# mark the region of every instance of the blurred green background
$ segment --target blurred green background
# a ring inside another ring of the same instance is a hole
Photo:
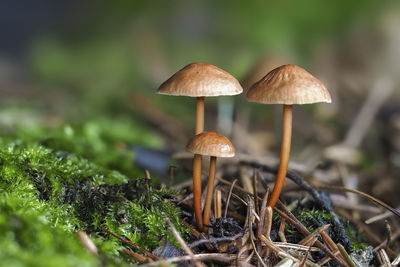
[[[46,103],[46,108],[57,111],[68,107],[67,113],[82,118],[82,110],[89,113],[96,112],[112,113],[125,112],[124,107],[131,104],[130,93],[138,91],[149,97],[164,109],[174,106],[179,110],[171,111],[178,119],[188,122],[192,115],[181,111],[192,104],[191,99],[171,99],[153,95],[159,84],[179,69],[191,62],[207,62],[223,68],[239,79],[243,78],[257,60],[267,57],[279,57],[282,61],[298,64],[314,72],[317,58],[333,46],[346,42],[358,33],[377,31],[384,18],[397,7],[397,1],[278,1],[112,1],[38,1],[33,2],[2,0],[0,9],[1,37],[0,51],[2,66],[2,101],[18,98],[28,98],[30,102]],[[180,105],[171,105],[170,101],[176,101]]]
[[[293,63],[304,67],[324,82],[333,96],[334,104],[298,108],[295,119],[294,154],[312,141],[323,146],[341,142],[378,77],[387,76],[397,87],[399,63],[400,26],[398,1],[344,1],[210,1],[19,1],[3,0],[0,4],[0,71],[1,105],[0,121],[3,133],[22,125],[25,129],[41,124],[53,126],[84,123],[89,120],[110,119],[142,129],[146,128],[165,142],[156,146],[172,151],[180,151],[193,132],[194,98],[157,96],[154,92],[162,82],[184,66],[193,62],[205,62],[213,64],[231,73],[242,82],[245,89],[258,78],[273,68],[284,63]],[[207,98],[206,109],[206,129],[227,129],[222,122],[224,111],[235,120],[224,133],[235,139],[235,132],[256,133],[253,137],[237,138],[239,151],[264,155],[270,147],[276,152],[279,147],[279,109],[255,104],[247,104],[243,96],[232,98]],[[397,91],[393,90],[388,105],[397,112]],[[261,140],[259,144],[240,143],[240,139]],[[236,105],[235,111],[229,110],[233,100]],[[311,125],[304,127],[305,120]]]

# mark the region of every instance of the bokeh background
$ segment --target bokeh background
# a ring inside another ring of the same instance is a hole
[[[333,97],[333,104],[309,105],[295,108],[292,162],[291,168],[317,177],[322,183],[332,181],[368,192],[394,205],[400,204],[398,197],[400,158],[400,102],[399,87],[400,61],[400,6],[398,1],[347,0],[327,1],[313,0],[301,1],[100,1],[0,0],[0,122],[2,134],[8,134],[16,129],[39,135],[58,127],[82,125],[85,137],[95,141],[99,132],[121,139],[121,144],[113,144],[123,148],[135,146],[135,159],[142,158],[138,153],[149,153],[161,158],[183,150],[186,143],[193,133],[194,103],[193,98],[161,96],[154,94],[161,83],[184,66],[193,62],[205,62],[213,64],[229,72],[241,81],[245,90],[273,68],[285,63],[292,63],[302,66],[325,83]],[[206,130],[218,130],[232,139],[239,153],[256,160],[275,164],[279,151],[281,107],[249,104],[243,96],[206,99]],[[94,151],[92,157],[96,157],[97,143],[93,143]],[[163,164],[156,171],[162,176]],[[67,135],[70,128],[62,128]],[[156,149],[150,152],[142,147]]]

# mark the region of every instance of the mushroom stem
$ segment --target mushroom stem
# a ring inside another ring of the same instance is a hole
[[[220,218],[222,216],[221,197],[221,192],[220,190],[216,190],[214,204],[214,214],[215,218]]]
[[[194,154],[193,167],[193,190],[194,206],[196,221],[198,229],[202,229],[203,225],[202,221],[201,200],[201,174],[202,156],[198,154]]]
[[[196,104],[196,122],[195,131],[195,135],[199,134],[204,131],[204,97],[197,97]]]
[[[281,192],[285,179],[288,167],[289,160],[290,154],[291,138],[292,132],[292,105],[284,105],[283,114],[283,128],[281,146],[280,163],[278,173],[276,179],[275,185],[268,202],[267,205],[273,208],[277,201]]]
[[[197,225],[200,230],[203,226],[202,220],[201,201],[201,178],[202,160],[202,156],[198,154],[195,154],[193,164],[193,187],[194,207]],[[195,135],[199,134],[204,131],[204,97],[196,97],[196,118]]]
[[[210,218],[211,205],[212,201],[214,184],[215,173],[216,165],[216,157],[211,155],[210,160],[210,164],[208,180],[207,191],[205,206],[204,211],[203,223],[207,225],[209,224]],[[203,231],[208,231],[206,230],[209,229],[204,227]]]

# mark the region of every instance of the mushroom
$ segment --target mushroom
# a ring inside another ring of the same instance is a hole
[[[193,63],[188,65],[176,73],[161,85],[157,91],[157,93],[162,94],[180,96],[185,96],[196,97],[196,118],[195,135],[196,135],[204,131],[204,97],[210,96],[231,95],[236,95],[242,93],[243,89],[237,80],[229,73],[210,64],[204,63]],[[201,155],[195,154],[193,162],[193,183],[194,205],[197,226],[202,229],[201,204],[201,163],[202,159]]]
[[[279,66],[271,71],[259,81],[253,85],[247,93],[247,99],[252,102],[256,102],[264,104],[283,104],[283,126],[281,147],[280,162],[279,168],[274,188],[272,192],[267,205],[273,208],[278,199],[284,183],[288,167],[290,151],[292,127],[292,104],[308,104],[322,102],[331,103],[331,97],[325,86],[317,79],[301,67],[290,64]]]
[[[189,142],[186,147],[187,151],[192,153],[206,156],[210,156],[210,164],[206,200],[204,209],[203,222],[205,225],[209,225],[211,205],[213,194],[213,190],[217,157],[232,157],[236,154],[233,146],[229,139],[213,131],[201,133],[193,137]]]

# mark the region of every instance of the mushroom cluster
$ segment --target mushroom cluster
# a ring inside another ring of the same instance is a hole
[[[169,95],[196,97],[196,116],[195,135],[186,146],[186,150],[194,154],[193,165],[193,195],[196,224],[199,230],[208,231],[206,227],[209,223],[213,192],[216,163],[217,157],[231,157],[235,156],[235,150],[229,139],[213,131],[204,132],[204,97],[241,94],[243,90],[238,81],[229,73],[212,65],[204,63],[191,63],[173,75],[159,87],[157,93]],[[289,161],[292,127],[292,104],[307,104],[321,102],[331,103],[330,94],[321,82],[301,67],[289,64],[278,67],[270,72],[252,86],[247,93],[248,101],[266,104],[283,104],[283,128],[281,145],[280,164],[274,188],[268,202],[268,206],[273,207],[277,201],[283,186],[287,171]],[[201,207],[201,180],[202,156],[210,156],[210,164],[206,198],[203,217]]]
[[[229,73],[213,65],[204,63],[192,63],[183,68],[172,76],[159,87],[157,93],[162,94],[180,96],[185,96],[196,97],[196,114],[195,135],[202,133],[204,129],[204,97],[219,96],[228,96],[240,94],[243,90],[239,82]],[[196,220],[196,224],[200,230],[203,226],[201,207],[201,180],[202,158],[201,154],[195,152],[193,163],[193,185],[194,207]]]

